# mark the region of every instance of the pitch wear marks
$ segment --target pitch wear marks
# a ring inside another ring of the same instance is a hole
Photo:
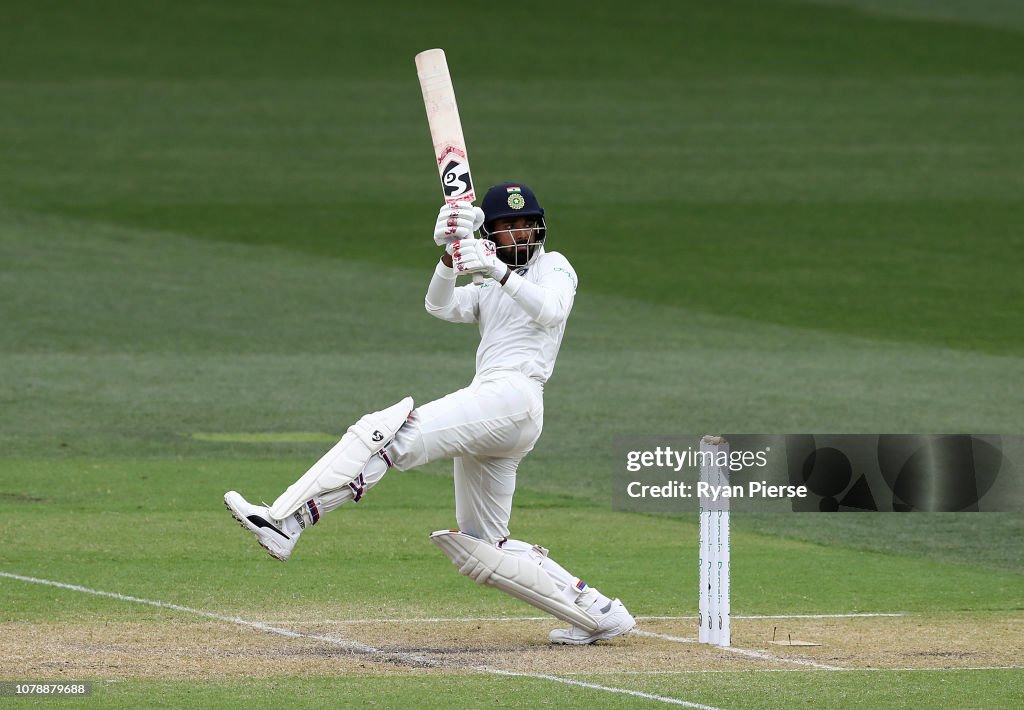
[[[311,634],[278,627],[262,622],[218,614],[213,612],[160,601],[89,588],[81,586],[0,571],[0,577],[53,587],[186,613],[240,626],[287,638],[303,638],[330,645],[352,653],[362,654],[413,667],[445,667],[464,668],[468,667],[448,659],[435,659],[420,654],[380,649],[357,641],[316,634]],[[521,677],[545,680],[573,686],[626,695],[678,706],[708,710],[721,710],[716,707],[629,689],[584,682],[565,677],[539,673],[501,669],[483,665],[472,665],[468,669],[479,672],[510,677]]]

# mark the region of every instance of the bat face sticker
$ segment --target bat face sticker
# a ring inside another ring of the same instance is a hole
[[[468,162],[464,153],[453,147],[449,147],[443,152],[438,161],[440,168],[440,173],[445,199],[450,201],[459,200],[466,200],[473,201],[475,197]]]

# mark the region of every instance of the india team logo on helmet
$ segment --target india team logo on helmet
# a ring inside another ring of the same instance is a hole
[[[526,200],[522,193],[522,186],[511,185],[506,187],[506,191],[508,195],[507,202],[509,207],[515,210],[521,210],[527,205]]]

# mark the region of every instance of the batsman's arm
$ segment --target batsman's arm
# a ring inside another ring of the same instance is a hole
[[[535,322],[544,327],[555,326],[567,320],[573,304],[578,281],[576,274],[566,258],[557,252],[551,252],[545,256],[545,263],[537,268],[544,270],[536,284],[511,271],[501,287]]]
[[[456,287],[456,273],[451,266],[451,258],[446,252],[444,257],[436,266],[425,296],[425,310],[433,316],[443,320],[459,323],[471,323],[478,321],[478,310],[479,288],[471,286]]]

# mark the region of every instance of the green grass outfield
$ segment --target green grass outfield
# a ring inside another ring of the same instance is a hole
[[[845,707],[1019,707],[1024,701],[1024,515],[753,516],[735,521],[733,613],[741,616],[891,612],[907,616],[828,621],[736,620],[736,647],[771,654],[759,660],[663,639],[694,635],[691,620],[643,620],[640,627],[657,634],[590,649],[547,649],[545,621],[396,623],[392,619],[530,617],[534,610],[460,578],[425,535],[455,523],[448,465],[391,475],[362,502],[325,518],[285,566],[269,560],[222,510],[225,489],[270,501],[357,417],[409,394],[424,403],[471,379],[476,330],[431,320],[421,302],[437,252],[427,236],[439,198],[412,55],[437,44],[447,47],[477,181],[526,180],[548,208],[551,245],[573,260],[581,284],[558,366],[546,392],[546,433],[521,470],[512,529],[646,617],[695,615],[695,520],[610,512],[613,437],[693,431],[1023,433],[1024,331],[1019,327],[1024,267],[1024,12],[1012,2],[707,2],[559,3],[392,5],[152,2],[139,6],[8,1],[0,10],[0,570],[251,622],[273,621],[306,634],[291,639],[184,611],[0,576],[0,678],[94,680],[94,706],[234,706],[244,701],[351,707],[652,707],[676,700],[722,708]],[[768,645],[773,629],[823,642],[809,651]],[[372,645],[378,653],[352,651],[337,640]],[[418,652],[440,663],[420,668],[408,658]]]

